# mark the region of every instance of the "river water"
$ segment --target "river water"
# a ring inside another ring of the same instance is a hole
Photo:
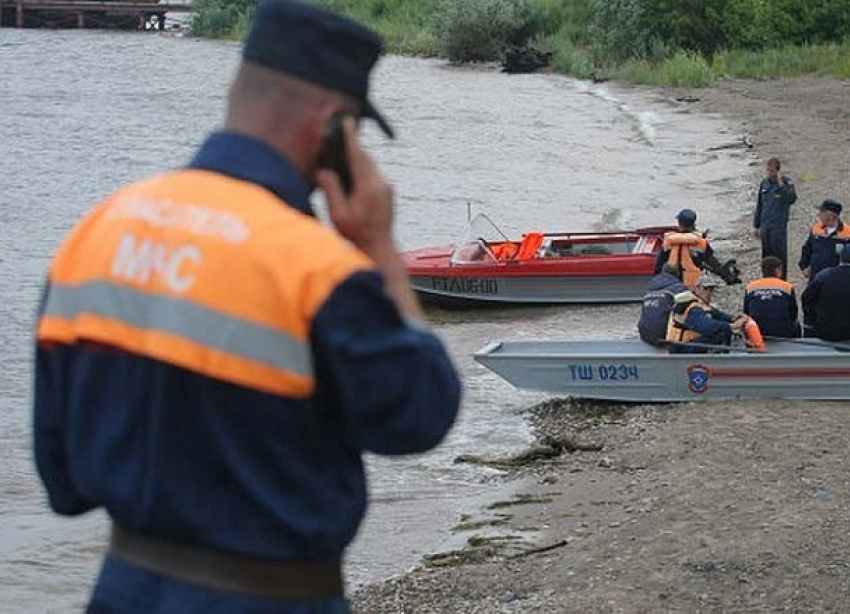
[[[194,40],[166,34],[1,29],[0,34],[0,322],[0,527],[0,591],[4,612],[79,611],[83,606],[104,546],[107,522],[101,512],[67,520],[49,512],[31,460],[30,401],[32,327],[40,287],[50,256],[66,232],[93,203],[119,185],[185,163],[207,132],[222,122],[226,86],[239,58],[237,44]],[[708,150],[734,141],[737,135],[721,118],[701,116],[637,90],[618,90],[552,75],[503,75],[495,67],[457,68],[440,61],[391,57],[383,59],[373,83],[375,100],[397,128],[398,140],[389,143],[371,126],[364,130],[365,142],[397,189],[396,235],[403,249],[450,242],[458,237],[470,211],[487,213],[510,236],[529,230],[594,230],[670,223],[679,207],[689,206],[699,210],[701,227],[730,228],[749,206],[742,199],[751,158],[737,149]],[[400,459],[368,458],[372,503],[367,521],[346,558],[351,587],[402,572],[426,553],[453,547],[458,538],[450,531],[464,513],[475,515],[498,483],[492,471],[451,462],[461,453],[500,455],[528,444],[531,437],[519,411],[544,397],[516,391],[472,361],[470,354],[493,338],[633,336],[636,305],[490,309],[478,312],[429,311],[429,316],[450,349],[466,385],[463,410],[457,426],[440,448],[426,455]]]

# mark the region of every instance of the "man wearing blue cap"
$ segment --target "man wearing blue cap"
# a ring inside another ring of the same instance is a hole
[[[261,0],[230,92],[225,129],[209,136],[187,168],[126,186],[92,210],[64,243],[52,263],[38,322],[34,411],[35,457],[53,510],[68,516],[104,507],[112,521],[112,539],[87,611],[145,613],[347,613],[340,560],[364,517],[367,497],[362,452],[395,455],[426,451],[441,442],[457,416],[461,382],[443,345],[425,326],[392,235],[393,192],[359,142],[355,125],[360,118],[374,119],[389,136],[393,131],[368,98],[369,75],[381,51],[381,39],[363,26],[305,3]],[[309,198],[316,186],[324,192],[334,229],[316,220]]]
[[[842,204],[832,199],[827,199],[822,202],[818,209],[818,222],[811,227],[810,232],[802,248],[799,263],[803,276],[812,281],[821,270],[839,265],[839,254],[844,245],[850,243],[850,228],[839,218],[842,211]]]
[[[741,283],[735,259],[722,264],[718,261],[711,246],[704,233],[696,231],[697,214],[694,210],[685,208],[676,215],[678,230],[666,234],[654,268],[654,275],[660,274],[665,264],[670,264],[678,267],[682,281],[687,288],[693,289],[702,272],[706,270],[716,273],[728,284]]]
[[[850,244],[844,245],[839,255],[839,262],[837,266],[824,269],[814,277],[807,286],[802,295],[802,302],[804,314],[804,323],[809,327],[813,328],[816,336],[827,341],[850,341]]]

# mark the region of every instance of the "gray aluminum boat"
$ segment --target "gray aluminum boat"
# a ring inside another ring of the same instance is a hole
[[[850,399],[850,344],[833,344],[813,339],[768,341],[765,352],[736,348],[725,354],[672,354],[637,340],[563,341],[495,341],[475,353],[474,359],[518,388],[542,391],[566,397],[600,399],[633,402],[669,402],[765,398],[843,400]]]

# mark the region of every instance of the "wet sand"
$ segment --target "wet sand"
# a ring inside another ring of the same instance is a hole
[[[354,611],[363,613],[801,611],[844,611],[850,579],[850,403],[767,401],[656,406],[568,405],[554,401],[529,410],[526,415],[538,434],[601,445],[601,451],[575,451],[506,471],[503,479],[514,482],[513,497],[464,521],[456,531],[470,536],[468,547],[452,556],[432,558],[410,573],[360,589],[352,598]],[[727,80],[708,90],[643,90],[690,112],[720,114],[752,139],[759,162],[752,167],[752,189],[738,197],[740,214],[716,240],[715,247],[738,258],[748,280],[757,276],[760,250],[751,235],[749,216],[765,160],[776,155],[783,161],[783,171],[796,182],[799,198],[789,222],[789,263],[795,263],[818,204],[828,196],[850,206],[850,82],[804,78],[765,82]],[[721,303],[732,307],[740,302],[741,287],[721,289]],[[788,278],[802,289],[803,280],[795,265]]]

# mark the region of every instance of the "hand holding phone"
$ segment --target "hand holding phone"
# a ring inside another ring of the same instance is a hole
[[[345,194],[350,195],[352,191],[352,179],[348,161],[343,122],[347,114],[337,113],[330,118],[323,132],[323,144],[318,163],[319,167],[333,171],[337,174]]]

